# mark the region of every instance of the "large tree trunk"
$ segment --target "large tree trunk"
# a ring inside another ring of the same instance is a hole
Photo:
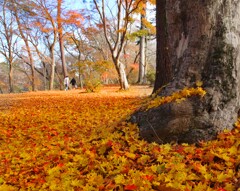
[[[160,55],[167,51],[170,63],[173,68],[173,79],[165,82],[160,81],[161,86],[154,86],[155,93],[162,85],[166,85],[159,94],[160,96],[169,95],[185,87],[193,87],[196,81],[203,81],[203,87],[207,92],[206,96],[202,99],[196,97],[192,97],[178,104],[173,102],[172,103],[164,104],[159,107],[150,109],[147,111],[140,111],[134,114],[132,119],[139,124],[140,132],[141,136],[147,140],[162,143],[174,141],[181,142],[195,143],[201,140],[209,140],[215,138],[216,134],[226,128],[231,129],[236,120],[239,107],[240,89],[240,69],[239,38],[240,30],[239,26],[240,22],[239,18],[240,12],[240,1],[234,1],[229,0],[223,1],[210,0],[206,1],[172,0],[160,0],[159,2],[166,2],[165,7],[160,7],[157,3],[157,18],[162,19],[166,16],[166,21],[157,26],[158,31],[164,29],[166,34],[162,44],[158,45],[158,54]],[[165,71],[157,71],[157,79],[160,78],[159,74]],[[165,63],[165,59],[162,59],[157,65]],[[163,36],[158,36],[158,44],[160,40]],[[164,9],[167,11],[165,16]]]
[[[172,67],[169,56],[168,39],[167,19],[166,16],[166,9],[164,9],[167,0],[158,0],[157,2],[156,0],[157,15],[156,20],[157,36],[157,50],[156,63],[157,61],[156,70],[156,76],[154,88],[154,93],[160,88],[165,85],[171,80],[172,76]]]

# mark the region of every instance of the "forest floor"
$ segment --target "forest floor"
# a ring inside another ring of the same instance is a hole
[[[222,191],[240,190],[240,123],[236,122],[235,130],[222,132],[215,141],[203,142],[199,146],[184,144],[169,144],[159,145],[155,143],[148,143],[139,138],[137,125],[125,122],[133,112],[140,108],[152,91],[152,87],[142,86],[132,86],[129,91],[118,91],[118,86],[114,87],[104,87],[97,93],[88,93],[80,89],[65,91],[43,91],[15,94],[6,94],[0,95],[0,191],[102,191],[114,190],[119,191],[136,190],[149,191],[153,190],[170,191],[180,190],[191,191],[209,191],[213,190]]]

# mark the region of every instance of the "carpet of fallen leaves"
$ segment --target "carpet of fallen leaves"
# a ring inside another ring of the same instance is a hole
[[[236,128],[230,132],[226,131],[218,136],[217,140],[202,143],[198,146],[183,144],[179,145],[173,144],[158,145],[154,143],[150,144],[138,138],[138,128],[133,124],[124,122],[132,112],[139,108],[141,104],[151,92],[151,88],[141,87],[134,87],[126,92],[117,92],[117,87],[102,89],[100,93],[85,93],[81,90],[42,92],[36,92],[17,94],[0,95],[0,191],[81,191],[110,190],[121,191],[138,190],[149,191],[154,190],[169,191],[179,190],[192,191],[231,191],[239,189],[240,167],[240,123],[236,121]]]

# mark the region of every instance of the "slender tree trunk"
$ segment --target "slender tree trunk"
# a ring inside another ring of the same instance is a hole
[[[43,67],[43,77],[44,89],[46,92],[47,88],[47,72],[46,65],[43,61],[42,63]]]
[[[79,73],[79,80],[80,88],[83,89],[83,78],[82,74]]]
[[[9,77],[9,92],[12,93],[14,92],[13,76],[13,55],[11,50],[9,50],[8,54],[8,58],[7,58],[9,66],[9,75],[8,73]],[[10,43],[8,46],[10,47]]]
[[[35,81],[36,75],[35,68],[32,55],[31,50],[29,45],[27,33],[25,34],[24,32],[23,25],[20,21],[20,17],[19,17],[17,8],[15,2],[14,3],[13,7],[14,5],[15,16],[18,27],[19,32],[21,37],[25,44],[26,48],[29,61],[31,69],[31,75],[32,75],[31,77],[32,91],[35,91],[36,89]]]
[[[2,3],[2,8],[1,25],[2,29],[1,32],[2,36],[0,36],[4,39],[1,39],[1,48],[0,52],[8,62],[9,69],[8,78],[9,76],[8,82],[9,80],[9,91],[10,93],[14,92],[13,79],[13,53],[16,41],[15,42],[13,41],[14,31],[13,29],[14,21],[13,11],[8,12],[11,14],[7,14],[8,11],[7,6],[8,1],[4,0]]]
[[[239,50],[240,46],[240,28],[238,27],[240,23],[239,17],[240,13],[240,1],[234,2],[230,0],[222,1],[210,0],[206,1],[172,0],[159,0],[157,3],[157,41],[158,45],[157,68],[157,76],[154,91],[158,90],[161,86],[166,85],[158,95],[160,96],[169,95],[186,87],[194,87],[197,81],[203,82],[203,88],[208,92],[203,99],[193,96],[180,103],[173,102],[165,104],[147,111],[140,111],[133,115],[132,120],[139,124],[140,132],[141,136],[149,141],[155,141],[162,143],[174,141],[181,142],[196,143],[202,140],[209,140],[215,138],[218,133],[226,128],[232,129],[237,118],[240,103],[240,54]],[[162,66],[169,66],[169,61],[174,68],[173,79],[169,78],[169,71],[162,69]],[[160,31],[164,31],[163,35]]]
[[[63,72],[64,76],[67,76],[68,75],[66,63],[65,56],[64,46],[63,42],[63,38],[62,34],[59,34],[59,43],[61,55],[62,64]]]
[[[120,59],[114,59],[115,68],[116,68],[118,75],[120,87],[120,89],[124,90],[128,90],[129,88],[129,86],[126,73],[125,69],[125,65],[118,60]]]
[[[13,63],[11,63],[13,62],[9,63],[9,92],[12,93],[14,92],[13,81],[13,65],[12,67]]]
[[[141,36],[140,43],[140,54],[139,69],[139,77],[138,82],[139,84],[143,84],[144,83],[145,69],[146,62],[144,61],[146,61],[145,56],[146,58],[145,51],[145,46],[146,48],[145,39],[146,38],[144,35],[142,38]]]
[[[140,55],[139,66],[139,70],[138,83],[140,84],[144,84],[145,73],[146,59],[146,36],[144,35],[140,37]],[[146,28],[144,24],[144,19],[146,19],[146,7],[143,7],[143,10],[141,14],[141,30],[145,30]],[[145,2],[143,6],[146,6],[146,2]]]
[[[125,70],[125,67],[123,63],[119,63],[120,67],[119,66],[120,77],[120,81],[121,89],[125,90],[129,89],[129,86]]]
[[[58,72],[56,66],[55,69],[55,73],[59,83],[59,87],[58,85],[59,90],[64,90],[65,87],[64,86],[63,81],[61,76]]]
[[[62,12],[61,14],[62,9],[61,4],[62,6],[62,0],[58,0],[57,13],[57,20],[58,30],[59,44],[61,56],[62,65],[63,73],[64,77],[68,75],[66,63],[65,56],[64,42],[63,35],[62,20],[61,16]]]
[[[84,79],[83,78],[82,71],[81,67],[83,67],[79,65],[78,68],[79,76],[79,80],[80,88],[83,89],[83,83],[84,85],[83,81]],[[79,55],[78,62],[79,63],[81,63],[81,60]]]
[[[116,17],[114,17],[116,20],[116,31],[115,35],[111,34],[107,24],[108,20],[106,17],[105,2],[104,0],[101,1],[101,6],[98,5],[100,4],[96,1],[98,0],[93,0],[94,3],[97,11],[99,14],[101,21],[103,25],[103,30],[105,39],[108,45],[108,47],[111,52],[112,59],[115,65],[115,67],[117,71],[120,85],[120,89],[126,90],[130,87],[129,86],[127,79],[124,65],[119,61],[119,58],[122,53],[126,43],[127,38],[126,37],[128,27],[130,23],[130,16],[134,9],[131,5],[132,5],[133,1],[117,1],[117,13]],[[123,30],[122,33],[118,31]]]
[[[55,70],[55,59],[54,52],[54,48],[51,47],[50,49],[51,59],[51,74],[49,88],[51,90],[55,89],[54,88],[54,84]]]
[[[145,51],[145,59],[144,64],[145,62],[144,69],[143,84],[147,84],[147,72],[148,68],[147,55],[147,45],[148,47],[147,42],[147,36],[145,39],[145,48],[146,46]]]
[[[113,58],[114,63],[116,70],[118,74],[119,81],[120,87],[120,89],[125,90],[129,89],[129,86],[126,73],[124,64],[119,61],[119,59],[117,59]]]
[[[32,55],[29,45],[30,44],[26,41],[25,43],[27,50],[30,64],[31,68],[31,77],[32,91],[35,91],[36,89],[36,81],[35,83],[36,79],[36,75],[35,68]]]

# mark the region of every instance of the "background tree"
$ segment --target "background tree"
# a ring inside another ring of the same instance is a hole
[[[157,3],[157,36],[158,40],[157,75],[154,91],[160,96],[172,95],[171,94],[186,87],[192,87],[203,84],[203,88],[208,92],[201,100],[199,97],[193,96],[179,103],[173,102],[167,103],[155,108],[150,109],[145,112],[139,112],[134,115],[133,119],[139,123],[141,135],[147,140],[161,142],[169,142],[173,141],[195,143],[199,141],[213,139],[218,132],[226,128],[231,129],[237,118],[239,107],[240,68],[239,51],[240,43],[239,39],[240,29],[237,27],[239,23],[238,15],[240,2],[224,1],[173,1],[159,0]],[[185,88],[184,94],[188,96],[192,93]]]
[[[144,35],[143,34],[140,38],[140,51],[139,68],[139,75],[138,82],[139,84],[143,84],[144,83],[144,79],[146,75],[145,68],[146,70],[146,36]],[[145,31],[146,29],[145,24],[144,26],[144,21],[146,18],[146,1],[144,0],[142,3],[141,17],[141,25],[140,30]]]
[[[105,0],[100,1],[98,4],[97,0],[93,0],[96,9],[99,15],[100,19],[100,23],[102,26],[104,33],[104,35],[108,45],[108,47],[111,53],[112,59],[119,77],[120,88],[125,90],[129,88],[129,84],[128,83],[126,74],[125,67],[121,61],[120,62],[120,57],[123,51],[123,49],[127,39],[126,37],[128,28],[131,23],[132,19],[133,20],[131,16],[136,9],[140,1],[126,0],[117,0],[116,3],[117,8],[116,9],[116,15],[114,15],[112,11],[110,6],[105,4]],[[108,17],[106,12],[110,12],[108,13],[113,16],[112,17],[111,19]]]
[[[64,44],[63,33],[63,28],[62,23],[63,25],[62,19],[63,21],[62,16],[62,2],[63,2],[62,0],[58,0],[57,3],[57,19],[58,35],[58,39],[60,50],[62,66],[63,71],[63,75],[66,76],[68,75],[66,63],[65,54]]]
[[[138,23],[138,19],[136,19],[136,23],[135,23],[132,31],[127,35],[129,40],[131,41],[135,41],[138,46],[139,50],[138,56],[135,63],[138,63],[139,67],[138,68],[138,76],[137,83],[141,84],[145,84],[148,83],[149,74],[148,68],[147,66],[152,64],[154,62],[148,62],[151,57],[152,59],[152,54],[149,54],[150,50],[155,52],[153,46],[150,45],[154,42],[155,42],[156,33],[155,26],[152,24],[155,23],[155,18],[153,19],[151,15],[154,14],[155,16],[155,10],[152,10],[155,6],[154,2],[145,0],[141,0],[138,5],[138,8],[134,11],[135,15],[140,15],[139,25]],[[151,68],[151,66],[148,67]]]
[[[16,29],[14,15],[13,16],[13,11],[9,9],[9,2],[6,0],[4,0],[2,5],[0,21],[0,54],[2,54],[8,65],[9,69],[8,73],[9,91],[10,93],[14,92],[13,81],[13,74],[14,56],[14,52],[16,48],[17,39],[14,35]],[[4,67],[3,64],[2,67]]]
[[[28,30],[30,29],[29,24],[28,25],[30,19],[29,14],[32,16],[31,14],[36,14],[31,11],[30,10],[32,6],[31,6],[29,2],[27,6],[27,4],[25,1],[21,2],[20,3],[14,0],[11,0],[11,7],[13,10],[15,18],[17,23],[19,35],[24,42],[26,51],[27,51],[28,62],[31,68],[31,72],[32,76],[31,75],[32,90],[35,91],[36,89],[36,82],[35,84],[36,79],[36,75],[34,61],[30,45],[29,44],[29,32]],[[29,8],[28,6],[29,4]]]
[[[69,55],[77,61],[71,64],[71,69],[70,73],[74,72],[79,78],[80,85],[84,85],[94,83],[98,84],[102,84],[111,83],[113,74],[115,79],[116,72],[112,71],[112,67],[108,67],[110,66],[104,63],[112,63],[111,53],[107,47],[108,46],[105,39],[103,30],[101,25],[95,23],[95,22],[89,15],[89,11],[84,10],[81,14],[74,12],[77,17],[81,16],[85,18],[79,23],[83,23],[79,25],[78,23],[74,22],[68,25],[67,34],[67,41],[66,48]],[[98,69],[93,73],[89,74],[89,68]],[[105,72],[103,72],[103,67],[105,67]],[[90,76],[94,76],[94,78],[90,79]],[[100,76],[104,74],[104,78]]]
[[[84,78],[83,80],[84,73],[82,61],[86,61],[87,59],[93,52],[92,48],[89,45],[89,41],[87,40],[89,35],[87,34],[91,33],[92,29],[91,27],[86,27],[85,29],[84,25],[88,26],[88,21],[84,20],[82,14],[76,11],[70,11],[66,14],[70,16],[68,18],[67,16],[68,22],[67,31],[65,35],[66,35],[66,41],[65,48],[67,51],[71,60],[72,60],[70,66],[70,73],[74,76],[78,76],[78,79],[80,87],[83,88],[84,82]]]
[[[152,13],[151,14],[152,10],[147,7],[149,6],[153,7],[151,6],[155,5],[155,2],[145,0],[141,3],[142,5],[140,10],[141,16],[141,25],[140,29],[141,33],[140,38],[140,45],[139,49],[140,53],[139,68],[139,74],[138,83],[141,84],[146,84],[147,82],[148,67],[149,63],[148,64],[149,57],[150,57],[148,53],[150,49],[152,49],[148,43],[148,42],[153,40],[156,36],[156,31],[155,26],[151,23],[155,23],[155,21],[152,22],[148,21],[152,19],[151,18],[147,18],[152,14],[156,14],[155,13],[155,11]]]
[[[41,30],[43,34],[43,38],[45,46],[47,47],[49,51],[50,61],[51,70],[50,74],[50,78],[49,89],[52,90],[54,89],[55,68],[56,64],[55,50],[55,46],[57,42],[58,29],[57,26],[56,13],[54,16],[54,12],[55,6],[51,6],[51,4],[48,4],[47,1],[43,0],[38,0],[36,3],[38,13],[38,17],[36,19],[35,23],[35,27],[37,27]]]
[[[44,41],[43,32],[37,26],[36,28],[34,23],[33,26],[34,26],[34,30],[32,30],[30,37],[29,35],[29,40],[34,49],[33,52],[37,55],[39,60],[40,60],[40,63],[37,64],[41,66],[40,68],[36,68],[35,66],[35,70],[39,73],[42,78],[43,84],[43,90],[47,90],[49,86],[47,85],[50,79],[49,72],[49,64],[47,63],[51,63],[51,59],[48,55],[48,51],[46,46],[45,45],[44,47],[42,42]]]
[[[0,73],[0,93],[2,94],[7,92],[8,94],[9,92],[9,85],[7,76],[9,72],[8,64],[4,62],[1,62],[0,65],[1,68]]]
[[[85,41],[81,38],[83,38],[81,32],[78,27],[76,27],[75,25],[71,27],[70,31],[66,36],[66,41],[65,48],[69,55],[69,57],[73,58],[71,69],[70,73],[74,73],[74,75],[78,75],[78,80],[81,88],[83,88],[83,73],[81,61],[82,61],[82,53],[88,49],[85,45]],[[86,55],[88,55],[87,53]]]
[[[105,48],[107,45],[103,34],[100,29],[96,26],[95,27],[91,26],[85,28],[83,23],[83,26],[82,26],[69,31],[72,31],[68,33],[68,44],[67,49],[69,53],[72,57],[76,59],[76,62],[71,65],[72,70],[79,78],[80,85],[95,86],[95,85],[106,84],[110,83],[112,74],[115,78],[117,77],[116,73],[111,65],[114,66],[111,60],[111,53]]]

